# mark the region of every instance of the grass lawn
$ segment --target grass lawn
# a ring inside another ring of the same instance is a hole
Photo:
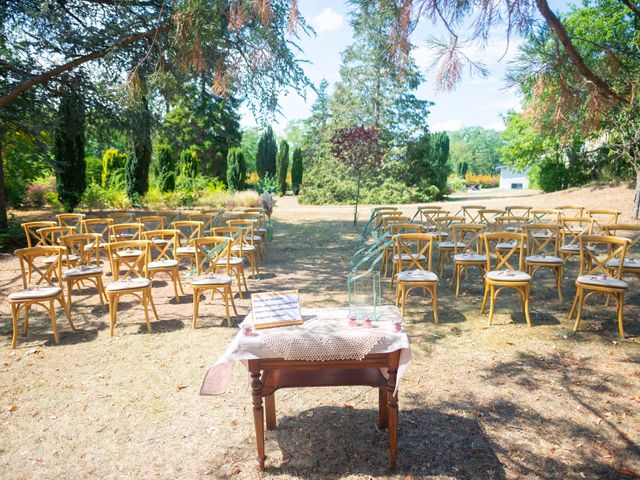
[[[219,397],[197,396],[204,372],[223,351],[238,329],[227,328],[220,300],[201,304],[198,330],[191,329],[192,298],[188,285],[181,304],[175,304],[171,282],[154,281],[154,296],[161,318],[147,335],[141,306],[124,298],[114,339],[108,334],[108,314],[102,312],[96,294],[74,296],[73,315],[79,330],[72,333],[59,309],[62,345],[54,345],[48,319],[39,310],[31,314],[29,337],[20,337],[17,349],[12,351],[9,306],[3,302],[0,344],[0,477],[5,478],[308,478],[553,479],[636,478],[640,470],[640,281],[632,278],[625,309],[627,340],[618,339],[613,306],[605,308],[594,299],[586,309],[582,330],[574,335],[566,318],[574,294],[577,260],[571,260],[563,282],[565,301],[560,305],[549,273],[534,282],[531,301],[533,329],[526,327],[516,292],[500,295],[493,327],[479,313],[483,285],[477,272],[463,282],[463,294],[457,299],[450,290],[451,268],[447,269],[438,289],[441,325],[435,325],[426,298],[412,295],[406,320],[413,351],[410,367],[400,386],[399,472],[389,474],[387,432],[376,430],[378,391],[364,387],[284,390],[276,393],[278,429],[266,433],[267,471],[259,475],[254,468],[255,448],[251,400],[244,366],[237,364],[228,393]],[[252,292],[299,288],[303,306],[338,306],[346,304],[346,269],[361,226],[351,227],[352,208],[299,206],[293,197],[279,198],[274,216],[275,236],[258,278],[248,280]],[[632,192],[623,187],[537,195],[526,192],[514,199],[497,192],[479,192],[446,204],[455,212],[461,203],[484,203],[489,207],[519,204],[541,207],[575,203],[594,208],[620,208],[628,218]],[[19,287],[19,264],[10,254],[0,256],[1,299]],[[249,300],[240,300],[236,325],[249,310]],[[394,297],[386,278],[384,293],[388,304]],[[412,215],[416,206],[405,206]]]

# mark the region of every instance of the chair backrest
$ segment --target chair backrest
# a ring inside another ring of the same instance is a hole
[[[174,221],[172,225],[174,229],[178,230],[179,234],[179,240],[182,246],[188,246],[192,245],[193,240],[202,236],[202,231],[203,223],[198,221]]]
[[[458,224],[462,224],[466,222],[465,216],[458,216],[446,215],[435,218],[437,229],[435,233],[437,240],[441,240],[444,235],[442,234],[449,234],[452,225]]]
[[[65,248],[60,246],[36,246],[16,250],[14,253],[18,258],[20,263],[23,289],[40,286],[44,283],[45,286],[60,286],[62,277],[62,257],[65,252]],[[52,262],[44,263],[39,259],[56,256]]]
[[[246,207],[242,209],[245,213],[254,213],[265,214],[264,208],[260,207]],[[224,209],[219,209],[222,211],[224,211]]]
[[[180,217],[180,213],[179,211],[169,210],[160,210],[156,212],[156,216],[160,216],[164,218],[164,225],[171,225],[173,221],[178,221],[179,215]]]
[[[401,223],[409,223],[412,221],[409,217],[402,215],[395,215],[391,216],[382,216],[382,229],[389,229],[392,224]]]
[[[500,232],[522,232],[527,221],[527,217],[521,216],[504,215],[496,217],[496,230]]]
[[[143,225],[139,223],[119,223],[109,226],[109,240],[111,243],[115,242],[126,241],[139,240],[143,229]]]
[[[27,242],[28,247],[41,246],[45,244],[41,236],[37,231],[42,228],[53,227],[57,225],[57,223],[52,221],[33,221],[31,222],[26,222],[21,224],[24,231]]]
[[[222,226],[223,222],[223,217],[226,211],[224,208],[214,208],[212,209],[204,210],[200,213],[212,215],[210,224],[210,228],[213,228],[215,226]]]
[[[254,231],[256,220],[254,219],[239,219],[237,220],[228,220],[226,224],[230,227],[239,227],[244,230],[243,237],[245,242],[252,245],[254,244]]]
[[[531,221],[536,224],[545,223],[560,224],[560,220],[562,213],[559,209],[532,209],[530,213],[531,213]]]
[[[604,231],[604,227],[610,225],[614,225],[618,223],[619,216],[621,215],[621,212],[616,210],[600,209],[588,209],[587,212],[587,216],[591,217],[594,220],[593,231],[594,234],[599,233]]]
[[[165,217],[158,215],[151,216],[145,216],[137,218],[137,222],[143,225],[143,230],[149,231],[152,230],[163,230],[165,227],[165,221],[166,221]]]
[[[560,230],[560,226],[552,223],[538,223],[534,224],[525,224],[525,233],[527,237],[527,255],[533,256],[536,255],[542,255],[559,256]]]
[[[488,207],[481,205],[462,205],[461,210],[462,216],[465,217],[465,223],[480,223],[480,210],[484,210]]]
[[[513,206],[506,206],[505,208],[507,215],[511,216],[520,217],[524,217],[528,220],[530,217],[530,213],[533,207],[527,206],[521,206],[515,205]]]
[[[53,227],[45,227],[37,230],[37,234],[41,237],[43,245],[57,246],[61,246],[61,237],[72,234],[76,233],[75,228],[70,226],[55,226]]]
[[[615,236],[629,239],[629,243],[626,250],[626,257],[636,257],[640,254],[637,250],[640,245],[640,224],[615,224],[613,225],[605,225],[604,230],[605,234],[611,236]]]
[[[477,223],[482,224],[486,226],[488,230],[495,230],[497,227],[497,223],[496,218],[504,216],[507,214],[507,211],[503,209],[483,209],[479,211],[479,219]]]
[[[235,226],[217,227],[211,229],[212,236],[224,237],[231,240],[230,251],[232,256],[241,257],[243,256],[243,248],[246,244],[245,239],[248,234],[248,230],[242,225],[233,225]],[[237,246],[237,250],[232,248]]]
[[[85,219],[82,224],[84,233],[91,233],[100,234],[102,242],[109,242],[109,227],[114,223],[113,219],[109,218],[94,218],[92,219]]]
[[[487,271],[492,270],[491,264],[492,260],[492,243],[496,262],[494,270],[508,269],[522,271],[524,266],[524,247],[526,235],[522,233],[512,232],[506,232],[496,232],[488,233],[483,235],[485,251],[487,258],[487,262],[486,267]]]
[[[420,221],[425,224],[426,227],[432,229],[437,227],[436,219],[439,217],[446,216],[450,214],[450,210],[445,210],[439,207],[423,207],[419,209],[420,217]]]
[[[203,226],[201,231],[206,232],[213,228],[213,223],[215,215],[211,213],[199,213],[197,214],[188,214],[187,216],[188,220],[193,221],[197,221],[202,222]]]
[[[107,217],[112,219],[114,224],[131,223],[133,216],[131,213],[125,212],[115,212],[107,215]]]
[[[563,217],[582,217],[584,213],[585,207],[576,205],[564,205],[555,208],[560,211]]]
[[[149,241],[149,261],[153,260],[157,261],[170,260],[176,260],[176,249],[179,245],[179,234],[178,230],[172,229],[159,229],[142,232],[142,239]]]
[[[82,222],[85,216],[84,214],[76,213],[64,213],[62,214],[57,214],[56,216],[59,226],[69,226],[75,228],[77,233],[80,233],[81,227]]]
[[[220,272],[221,267],[224,267],[224,273],[229,273],[230,269],[231,246],[233,242],[230,238],[221,236],[211,236],[194,239],[193,243],[195,248],[196,264],[196,270],[198,275]]]
[[[394,223],[390,225],[390,234],[395,235],[405,233],[423,233],[423,227],[421,224],[403,223]]]
[[[579,245],[579,237],[586,235],[591,235],[593,230],[593,219],[589,217],[561,217],[561,228],[562,246],[576,245],[575,246]]]
[[[466,223],[462,224],[455,224],[451,225],[452,240],[454,245],[454,253],[482,253],[484,247],[481,238],[482,234],[485,230],[485,226],[480,224],[471,224]],[[464,246],[460,245],[457,244],[464,244]]]
[[[100,234],[94,233],[83,233],[81,234],[74,234],[65,236],[61,238],[61,243],[67,249],[69,256],[65,255],[65,259],[67,266],[71,267],[70,255],[76,255],[79,259],[78,264],[84,265],[92,263],[99,264],[99,249],[96,248],[103,239]]]
[[[139,278],[148,278],[148,263],[150,242],[145,240],[130,240],[108,243],[108,248],[112,274],[115,281]],[[121,271],[123,266],[125,267],[124,273]]]
[[[406,233],[393,236],[395,243],[395,254],[401,259],[398,263],[398,274],[404,269],[412,270],[413,269],[426,270],[431,271],[432,265],[432,256],[434,236],[423,233]],[[421,261],[421,257],[425,259]]]
[[[613,278],[620,279],[623,271],[626,250],[630,242],[629,239],[604,235],[584,235],[579,237],[581,262],[580,263],[580,275],[590,274],[588,275],[603,274],[609,276],[610,272],[614,272]],[[614,269],[611,265],[616,265]]]

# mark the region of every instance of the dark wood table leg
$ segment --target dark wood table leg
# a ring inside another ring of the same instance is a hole
[[[255,431],[256,435],[257,453],[257,461],[259,469],[263,471],[265,467],[265,450],[264,427],[264,413],[262,395],[262,383],[260,379],[260,371],[251,369],[250,365],[251,387],[252,391],[253,409]]]
[[[266,414],[266,426],[267,430],[272,430],[276,428],[276,422],[275,399],[275,392],[271,394],[264,397]]]
[[[387,388],[388,404],[388,423],[389,437],[390,459],[390,467],[391,471],[396,471],[397,449],[398,410],[397,396],[394,393],[396,384],[398,360],[394,362],[389,362],[390,367],[388,370],[388,384]]]
[[[380,387],[379,390],[379,428],[383,429],[388,427],[389,422],[388,421],[388,402],[387,387]]]

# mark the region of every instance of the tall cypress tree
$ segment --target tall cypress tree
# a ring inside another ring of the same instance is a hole
[[[132,146],[133,153],[129,158],[126,167],[126,172],[127,194],[135,205],[139,205],[141,197],[145,195],[148,190],[149,184],[149,169],[151,162],[152,153],[151,130],[151,113],[148,106],[146,95],[142,94],[136,106],[131,112],[131,119],[132,123],[131,134]]]
[[[85,144],[84,130],[85,126],[85,112],[83,100],[76,86],[71,85],[63,93],[59,108],[58,124],[55,129],[55,145],[54,168],[56,176],[58,198],[67,212],[72,212],[80,201],[86,187],[86,165],[84,156]]]
[[[287,175],[289,163],[289,146],[286,140],[282,140],[279,149],[277,153],[277,164],[278,182],[278,186],[280,193],[284,196],[287,190]]]
[[[227,183],[230,190],[235,191],[239,191],[244,189],[245,185],[246,172],[247,170],[243,151],[238,148],[230,148],[227,159]]]
[[[271,126],[268,126],[266,130],[260,139],[256,156],[256,167],[260,178],[263,178],[267,175],[275,178],[277,167],[276,159],[277,153],[277,143]]]
[[[449,138],[446,132],[438,132],[431,134],[430,142],[431,150],[431,158],[429,164],[429,169],[431,172],[431,183],[436,186],[437,186],[442,195],[446,191],[447,179],[449,172],[449,168],[448,164],[449,158]]]
[[[303,167],[302,152],[301,148],[298,147],[294,149],[292,156],[292,161],[291,176],[292,188],[294,195],[298,195],[302,183],[303,175]]]
[[[160,178],[160,188],[162,192],[173,191],[175,188],[176,164],[173,150],[170,145],[164,144],[159,144],[156,150],[158,169],[158,174]]]

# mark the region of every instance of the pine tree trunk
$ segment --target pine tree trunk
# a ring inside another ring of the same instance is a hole
[[[4,131],[3,127],[0,125],[0,230],[4,230],[8,228],[8,224],[7,211],[5,190],[4,173],[3,151]]]
[[[633,218],[638,219],[640,211],[640,168],[636,168],[636,182],[634,199],[633,212],[632,211]]]
[[[355,204],[354,215],[353,226],[355,227],[357,223],[358,213],[358,209],[360,190],[360,185],[361,175],[359,174],[358,173],[357,182],[356,200]]]

